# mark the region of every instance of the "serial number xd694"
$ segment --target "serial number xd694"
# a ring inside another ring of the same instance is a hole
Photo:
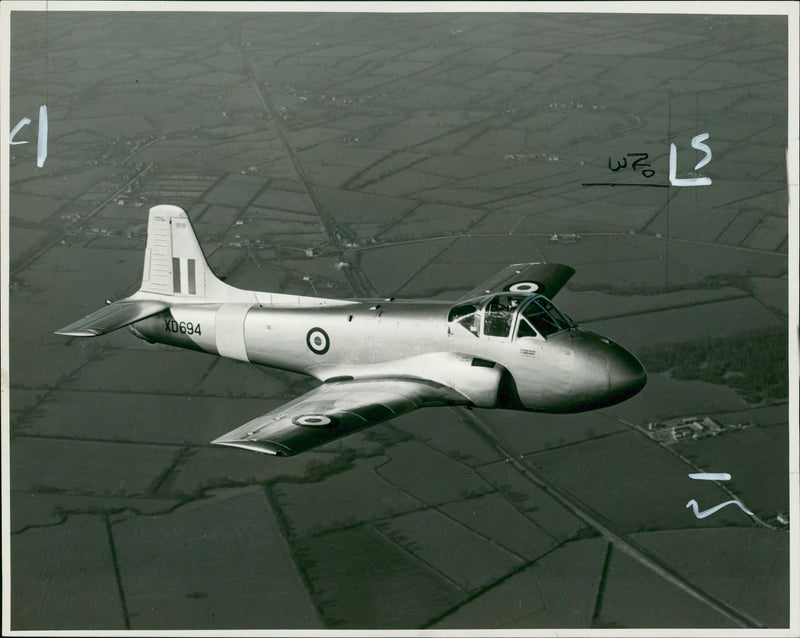
[[[194,335],[192,334],[201,335],[201,327],[199,323],[195,324],[196,323],[181,321],[179,322],[173,319],[164,319],[164,331],[170,333],[176,333]]]

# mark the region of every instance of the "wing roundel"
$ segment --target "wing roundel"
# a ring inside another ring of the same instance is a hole
[[[469,292],[457,301],[463,301],[489,294],[501,292],[512,292],[526,294],[539,294],[552,299],[573,275],[576,271],[569,266],[553,263],[523,263],[510,265],[479,286]]]
[[[280,456],[293,455],[365,428],[426,406],[463,404],[468,402],[463,396],[446,386],[416,379],[369,379],[327,382],[291,402],[269,413],[258,417],[212,442],[214,444],[232,446]]]

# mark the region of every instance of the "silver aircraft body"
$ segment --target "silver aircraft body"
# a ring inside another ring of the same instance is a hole
[[[618,403],[636,394],[646,383],[646,373],[640,362],[619,344],[578,326],[551,302],[575,270],[555,263],[513,264],[457,301],[379,299],[342,300],[242,290],[220,281],[209,268],[186,212],[177,206],[161,205],[151,208],[141,289],[56,332],[65,336],[95,337],[126,326],[134,335],[150,343],[162,343],[309,375],[323,382],[318,387],[270,413],[258,417],[212,442],[281,456],[292,455],[422,407],[452,405],[559,413],[586,411]]]

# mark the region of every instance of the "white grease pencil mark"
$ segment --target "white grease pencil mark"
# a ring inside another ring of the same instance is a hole
[[[753,513],[746,509],[742,503],[736,500],[732,500],[725,502],[701,512],[699,510],[697,501],[693,499],[686,504],[687,508],[691,507],[693,509],[695,516],[699,519],[704,518],[714,513],[728,505],[734,504],[738,506],[746,513],[752,517]]]
[[[47,157],[47,142],[48,128],[47,105],[41,105],[39,111],[39,128],[37,150],[37,167],[39,168],[43,167]]]
[[[721,481],[726,481],[731,479],[731,475],[728,473],[708,473],[704,472],[702,473],[693,473],[688,475],[690,479],[698,480]]]
[[[26,117],[23,117],[11,132],[10,135],[10,145],[28,144],[28,140],[20,141],[14,141],[15,135],[26,125],[31,123],[30,119]]]
[[[709,133],[703,133],[692,138],[691,145],[695,149],[703,151],[705,155],[703,159],[695,165],[694,170],[698,170],[709,163],[712,158],[712,152],[709,146],[703,143],[710,136]]]
[[[669,171],[669,180],[671,185],[679,187],[702,186],[713,184],[711,178],[707,177],[685,178],[677,179],[677,149],[674,143],[670,143]],[[709,133],[702,133],[692,138],[691,143],[692,148],[705,152],[704,158],[695,165],[695,171],[711,162],[712,154],[710,147],[702,142],[709,138]]]

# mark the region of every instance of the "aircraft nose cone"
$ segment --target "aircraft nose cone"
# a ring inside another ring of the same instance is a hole
[[[607,367],[609,382],[609,388],[619,402],[635,395],[645,386],[647,379],[647,374],[643,366],[635,356],[620,346],[614,344],[613,354],[607,358]]]

